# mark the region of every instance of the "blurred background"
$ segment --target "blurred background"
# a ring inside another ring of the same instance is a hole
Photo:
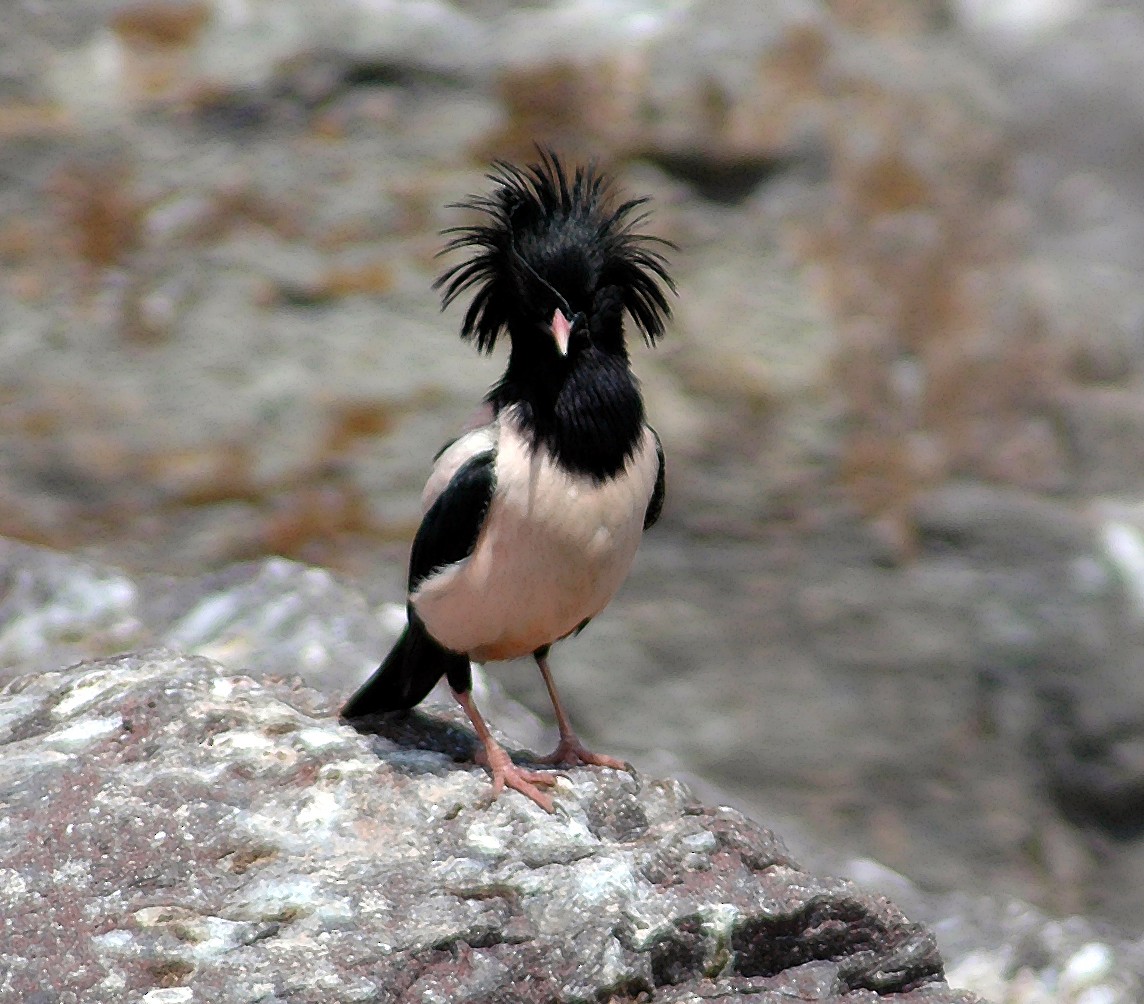
[[[457,340],[460,310],[441,315],[432,289],[442,228],[465,220],[449,203],[483,189],[490,160],[531,158],[536,141],[613,170],[625,194],[654,197],[650,231],[676,242],[677,311],[662,347],[632,354],[668,458],[668,505],[622,594],[586,634],[560,647],[552,665],[584,734],[644,767],[702,777],[781,832],[885,863],[924,887],[1013,895],[1055,915],[1082,913],[1138,937],[1144,908],[1144,282],[1144,4],[1064,0],[170,0],[5,0],[0,25],[0,535],[152,575],[194,576],[273,554],[324,567],[379,605],[399,601],[428,462],[497,377],[504,358],[482,359]],[[530,665],[494,670],[510,694],[544,714],[548,702]],[[322,685],[342,697],[363,673],[351,666]]]

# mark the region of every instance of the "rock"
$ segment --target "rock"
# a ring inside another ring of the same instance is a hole
[[[1111,677],[1091,691],[1110,697],[1105,713],[1087,701],[1071,719],[1047,718],[1028,686],[1014,692],[1023,675],[1045,670],[1035,652],[996,684],[1005,695],[991,727],[1007,739],[978,751],[961,746],[955,769],[965,772],[976,757],[992,779],[991,796],[978,800],[962,774],[949,782],[961,801],[949,806],[950,793],[932,789],[915,811],[933,816],[926,829],[909,831],[910,853],[922,863],[928,892],[868,857],[820,812],[791,818],[775,795],[736,799],[711,781],[724,778],[699,759],[726,748],[728,761],[755,785],[755,763],[728,744],[765,736],[772,771],[778,744],[796,747],[783,755],[806,771],[809,759],[844,745],[855,768],[837,781],[849,794],[834,814],[872,812],[884,830],[906,777],[861,766],[899,715],[910,729],[929,735],[912,756],[923,766],[930,757],[946,776],[952,764],[940,702],[912,699],[933,687],[908,666],[886,674],[876,706],[878,727],[840,724],[815,704],[819,752],[802,724],[761,716],[750,705],[695,719],[656,724],[684,709],[707,678],[683,686],[685,677],[713,660],[716,628],[701,609],[676,605],[669,609],[678,630],[641,657],[636,636],[602,622],[587,653],[561,652],[569,688],[594,694],[582,721],[595,730],[616,723],[605,745],[656,775],[683,776],[706,804],[734,805],[780,829],[812,873],[844,875],[872,895],[891,895],[900,909],[934,929],[955,983],[993,999],[1018,999],[1028,986],[1042,987],[1045,1002],[1076,1004],[1060,987],[1073,958],[1088,945],[1102,945],[1111,956],[1110,973],[1095,979],[1091,991],[1108,1004],[1135,1004],[1144,985],[1142,946],[1083,917],[1061,922],[998,890],[987,898],[974,893],[990,883],[958,885],[960,859],[1034,842],[1054,877],[1051,888],[1056,910],[1084,909],[1082,877],[1099,857],[1101,878],[1122,897],[1115,905],[1131,913],[1142,843],[1122,841],[1114,854],[1098,832],[1087,850],[1075,831],[1013,785],[1014,764],[1005,760],[1045,728],[1045,782],[1058,786],[1072,751],[1116,721],[1115,709],[1139,706]],[[235,676],[297,676],[328,697],[297,689],[323,714],[362,681],[399,628],[403,611],[394,603],[374,609],[357,590],[324,571],[280,559],[246,563],[189,579],[133,574],[0,538],[0,682],[21,674],[53,672],[57,679],[90,671],[89,661],[126,648],[173,647],[217,661]],[[615,804],[602,797],[584,812],[586,832],[532,832],[518,842],[522,861],[535,863],[556,857],[570,865],[592,849],[592,836],[621,843],[638,835],[649,815],[634,792],[619,785]],[[447,756],[471,753],[471,733],[440,722],[458,723],[446,691],[430,714],[389,721],[386,738],[406,750],[389,760],[420,770],[450,769]],[[1017,496],[935,498],[925,518],[927,532],[971,549],[1023,512]],[[481,708],[522,747],[545,749],[553,742],[540,721],[499,690],[515,669],[501,666],[491,677],[475,674]],[[817,590],[815,635],[829,658],[832,620],[854,609],[861,593],[885,592],[886,583],[839,582],[834,593]],[[94,715],[104,719],[56,736],[51,761],[112,734],[115,715]],[[915,616],[930,617],[926,597],[977,590],[947,575],[914,580]],[[1045,509],[1038,524],[1050,553],[1069,563],[1067,514]],[[1051,677],[1062,682],[1077,678],[1080,654],[1061,646]],[[792,690],[779,702],[786,716],[805,702]],[[611,681],[605,668],[623,664],[628,682]],[[18,698],[9,718],[25,718],[30,708]],[[970,634],[987,629],[966,608]],[[893,666],[885,646],[871,657]],[[836,657],[845,657],[843,634],[836,635]],[[705,853],[702,846],[688,846],[682,856]],[[396,581],[375,599],[398,593]],[[1022,591],[1021,604],[1042,602]]]
[[[455,715],[410,713],[363,737],[335,720],[330,700],[294,681],[256,681],[203,658],[155,649],[20,678],[0,694],[0,796],[5,806],[0,854],[0,927],[7,960],[0,996],[73,995],[91,1004],[125,1000],[298,1001],[447,1000],[593,1001],[655,992],[658,1000],[679,1002],[741,995],[763,1000],[970,1002],[976,998],[946,988],[934,937],[887,902],[845,881],[808,874],[794,863],[780,840],[731,809],[698,806],[679,783],[604,771],[574,770],[558,786],[561,814],[549,816],[513,793],[490,803],[486,772],[453,759],[468,743]]]
[[[1066,418],[1080,464],[1081,477],[1093,496],[1110,495],[1134,498],[1139,490],[1139,479],[1133,475],[1144,461],[1144,452],[1141,448],[1141,437],[1144,432],[1144,408],[1141,404],[1139,386],[1135,385],[1128,389],[1105,387],[1091,388],[1087,393],[1069,396],[1066,401]]]
[[[944,546],[965,555],[987,555],[1008,565],[1076,560],[1093,552],[1092,523],[1068,505],[1027,492],[954,481],[919,498],[914,515],[924,542],[931,547]]]
[[[135,575],[0,537],[0,684],[21,673],[57,668],[130,648],[167,647],[206,656],[240,673],[298,676],[325,692],[347,694],[363,682],[404,625],[404,607],[384,604],[376,615],[361,592],[326,571],[279,558],[239,564],[193,578]],[[478,670],[475,677],[478,697],[495,702],[497,722],[526,743],[545,742],[539,721],[523,707],[503,697],[498,686]]]
[[[129,574],[9,540],[0,540],[0,681],[33,668],[53,669],[74,661],[143,645],[169,646],[209,655],[232,666],[254,672],[305,674],[335,687],[348,687],[372,668],[395,632],[369,613],[364,597],[324,571],[281,559],[232,566],[192,581]]]

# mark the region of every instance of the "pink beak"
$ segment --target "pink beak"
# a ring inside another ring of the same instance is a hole
[[[565,316],[560,309],[556,309],[552,321],[552,335],[559,351],[562,356],[566,356],[572,328],[571,323]]]

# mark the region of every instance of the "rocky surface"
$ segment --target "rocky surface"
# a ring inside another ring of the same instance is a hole
[[[336,803],[357,781],[353,771],[313,766],[342,760],[352,750],[365,777],[390,776],[375,755],[434,786],[447,774],[477,802],[489,790],[482,772],[450,761],[471,751],[471,739],[446,692],[438,693],[425,715],[390,719],[380,739],[363,740],[331,721],[332,711],[372,668],[400,627],[401,607],[372,608],[359,593],[326,572],[275,558],[192,579],[140,576],[0,539],[0,681],[17,681],[5,715],[25,723],[26,744],[6,747],[5,762],[35,774],[34,792],[44,793],[38,763],[80,771],[90,749],[107,755],[107,786],[116,787],[146,768],[116,761],[123,744],[135,741],[122,722],[144,712],[159,742],[179,764],[226,758],[249,767],[199,771],[196,791],[257,780],[285,784],[285,793],[304,814],[305,846],[331,840],[346,829],[312,818],[318,805],[334,821]],[[706,805],[736,804],[783,833],[815,875],[846,875],[870,898],[887,895],[935,932],[955,986],[968,988],[1000,1004],[1135,1004],[1144,985],[1144,945],[1077,916],[1061,921],[1007,896],[926,891],[899,874],[834,844],[827,826],[808,833],[807,825],[786,817],[779,807],[728,795],[700,776],[689,778]],[[607,773],[578,772],[572,778],[570,813],[615,796],[617,806],[632,806],[655,790],[681,807],[687,800],[676,782],[660,786]],[[474,679],[482,709],[518,745],[532,749],[548,749],[554,737],[533,715],[505,696],[497,681],[478,671]],[[623,746],[645,776],[648,770],[687,770],[677,749]],[[126,698],[124,692],[137,686],[153,696],[169,685],[163,666],[187,685],[177,700]],[[206,746],[178,701],[216,724],[207,727],[230,737]],[[111,652],[174,645],[195,658],[164,654],[116,660]],[[199,841],[184,833],[184,812],[177,827],[166,827],[173,847]],[[101,801],[93,829],[116,830]],[[513,818],[544,822],[529,803]],[[11,889],[23,888],[23,870],[13,870]],[[79,688],[74,678],[82,672],[92,683]],[[283,808],[274,819],[286,827],[288,814]],[[170,795],[173,780],[156,789]],[[173,754],[176,745],[201,745]],[[42,798],[33,811],[49,812]]]
[[[700,807],[678,783],[613,772],[572,771],[559,786],[560,815],[550,816],[513,794],[489,804],[487,775],[449,755],[468,749],[453,721],[414,713],[365,738],[332,718],[329,699],[301,685],[233,675],[209,660],[153,650],[20,678],[0,694],[0,797],[4,806],[0,860],[1,997],[6,1000],[161,1001],[553,1001],[734,999],[969,1004],[977,998],[945,987],[934,937],[890,905],[843,880],[820,878],[799,869],[779,840],[730,809]]]

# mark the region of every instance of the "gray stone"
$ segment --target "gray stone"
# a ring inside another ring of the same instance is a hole
[[[328,750],[336,761],[321,766],[318,791],[377,769],[340,754],[358,740],[323,717],[371,668],[400,623],[401,608],[389,604],[376,613],[358,592],[324,572],[279,559],[248,563],[189,579],[130,574],[14,542],[0,542],[0,637],[5,639],[3,676],[49,671],[67,697],[46,715],[42,691],[17,684],[0,705],[0,742],[7,745],[0,769],[0,791],[35,773],[41,780],[84,759],[88,750],[117,742],[125,716],[86,704],[123,695],[114,674],[93,674],[89,660],[115,646],[181,646],[227,667],[217,684],[221,697],[253,673],[267,678],[265,694],[285,686],[295,707],[308,707],[320,721],[303,725],[290,713],[261,726],[219,712],[231,724],[212,742],[254,780],[274,784],[276,737],[291,734],[294,752]],[[924,893],[898,873],[867,859],[854,859],[852,850],[786,818],[774,805],[754,802],[751,813],[780,825],[813,873],[847,875],[872,895],[890,894],[910,917],[932,926],[957,984],[998,1000],[1036,985],[1046,1001],[1066,1001],[1080,983],[1109,1004],[1138,1001],[1144,964],[1139,945],[1080,917],[1061,923],[1021,902],[973,896],[971,889],[945,895]],[[605,794],[566,814],[565,825],[516,830],[501,817],[476,820],[458,839],[466,856],[479,862],[503,862],[509,853],[534,872],[589,868],[602,845],[638,848],[654,837],[657,820],[640,785],[623,776],[609,775]],[[447,798],[456,782],[467,777],[487,797],[487,778],[454,762],[473,753],[474,743],[445,692],[430,698],[425,713],[393,717],[375,743],[389,773],[421,783]],[[245,887],[232,912],[204,917],[168,900],[144,907],[136,922],[149,931],[176,918],[202,952],[224,953],[244,938],[261,937],[296,900],[314,894],[313,876],[283,874]],[[1051,728],[1050,780],[1058,784],[1080,761],[1070,754],[1115,726],[1095,708],[1080,707],[1071,733],[1066,720],[1045,720],[1031,696],[997,722],[1018,746],[1032,730]],[[723,837],[694,817],[644,877],[659,884],[676,874],[704,874],[722,868]],[[960,534],[970,541],[1005,524],[996,517],[1020,498],[970,495],[935,500],[926,519],[933,534]],[[475,677],[480,705],[519,745],[542,750],[552,742],[538,721],[479,671]],[[684,775],[707,804],[727,804],[730,798],[686,761],[678,745],[633,753],[634,762],[658,774]],[[291,836],[289,826],[262,823],[274,832],[261,849],[243,844],[223,853],[224,866],[241,872],[286,840],[301,855],[315,838]],[[1074,837],[1042,813],[1033,817],[1056,871],[1087,866],[1071,857]],[[968,809],[963,830],[933,825],[949,855],[966,854],[961,840],[973,844],[973,827],[1001,825]],[[1139,859],[1129,844],[1102,865],[1131,900]],[[771,845],[736,838],[734,848],[752,871],[767,870]],[[297,809],[306,830],[319,825],[330,802],[319,794]],[[471,975],[473,993],[507,964],[480,956]],[[687,668],[686,651],[701,659],[705,629],[697,613],[686,650],[678,659],[681,672]],[[450,992],[435,969],[417,980],[426,1000]],[[883,739],[876,731],[855,729],[846,744],[852,755]],[[893,799],[892,778],[873,778],[866,799]],[[835,978],[815,962],[800,969],[800,979],[810,985]],[[1108,958],[1103,972],[1067,975],[1098,951]],[[608,942],[599,955],[604,973],[619,964]],[[726,742],[713,725],[693,742]],[[22,888],[23,875],[4,872],[5,889]],[[325,696],[281,682],[283,676],[301,679]],[[115,947],[127,936],[119,929],[97,944]],[[1005,764],[990,762],[1001,796]],[[1057,673],[1067,680],[1071,656],[1063,652]],[[763,995],[762,976],[739,988]],[[1046,523],[1046,532],[1068,525],[1067,514]],[[705,967],[720,951],[717,941],[705,949]],[[1106,757],[1098,766],[1109,776],[1116,764]],[[87,681],[67,688],[68,677],[83,674]],[[944,866],[941,857],[930,859],[930,875]],[[173,995],[189,988],[174,986],[153,992]],[[949,592],[951,581],[941,579],[932,590]],[[561,665],[587,673],[565,654]],[[891,705],[880,705],[884,726]],[[599,705],[587,721],[598,725]],[[943,719],[932,709],[935,729]]]
[[[0,844],[0,939],[6,947],[0,998],[18,1000],[43,991],[96,1004],[127,999],[246,1001],[589,1001],[657,992],[670,1002],[740,996],[768,1000],[968,1002],[977,998],[947,989],[933,936],[888,903],[843,880],[810,875],[794,863],[780,840],[733,810],[700,806],[679,783],[607,771],[571,770],[557,787],[561,813],[550,816],[513,792],[492,802],[486,772],[449,756],[463,750],[455,717],[411,713],[365,737],[332,718],[330,700],[301,685],[236,675],[206,659],[157,649],[19,678],[0,695],[1,798],[5,806]],[[411,757],[410,743],[429,752]]]

